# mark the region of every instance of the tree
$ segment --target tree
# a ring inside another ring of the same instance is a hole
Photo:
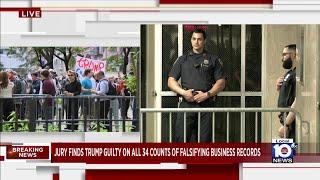
[[[123,57],[118,55],[113,55],[115,56],[111,56],[106,59],[108,64],[108,68],[107,71],[116,71],[117,69],[117,67],[122,67],[123,65]]]
[[[35,65],[35,63],[30,63],[35,61],[35,55],[31,48],[27,47],[11,47],[7,49],[7,54],[10,58],[11,56],[13,57],[22,61],[22,60],[26,60],[26,63],[22,65],[28,67],[30,66],[28,65]]]
[[[137,73],[137,63],[140,58],[140,54],[139,49],[138,47],[134,47],[133,49],[132,47],[132,54],[130,68],[133,72],[135,76]]]
[[[62,61],[64,62],[66,70],[67,72],[69,69],[69,65],[70,65],[72,60],[74,60],[74,55],[80,53],[82,53],[85,49],[86,48],[76,47],[56,47],[54,55],[56,57]]]
[[[74,63],[74,59],[75,61],[74,55],[78,53],[82,53],[85,49],[86,48],[78,47],[31,47],[33,48],[25,47],[11,47],[10,49],[9,47],[8,55],[12,55],[19,59],[24,60],[27,62],[22,66],[29,68],[35,65],[39,66],[43,69],[44,68],[48,68],[53,69],[53,60],[55,57],[59,59],[64,62],[67,71],[68,69],[69,71],[70,64]]]
[[[55,47],[34,47],[32,48],[36,55],[37,61],[41,68],[43,68],[50,67],[48,68],[53,69],[53,61],[55,49]],[[43,64],[42,58],[42,57],[48,62],[44,63]]]
[[[125,82],[125,83],[130,92],[133,92],[131,93],[136,94],[137,88],[137,77],[133,75],[128,75],[127,77],[126,75]]]
[[[124,59],[123,70],[123,74],[126,75],[127,73],[126,72],[126,68],[128,64],[129,57],[130,51],[132,47],[124,47],[123,49]]]
[[[53,55],[62,61],[64,62],[66,70],[67,72],[69,69],[69,63],[72,57],[72,48],[70,47],[57,47],[56,50],[57,52]],[[62,57],[60,55],[61,53]]]
[[[37,65],[41,67],[41,68],[50,67],[48,68],[53,68],[53,61],[54,47],[31,47],[33,48],[27,47],[10,47],[7,54],[10,56],[11,55],[19,59],[24,60],[27,62],[22,66],[29,68],[30,66]],[[43,59],[47,60],[46,61],[46,63],[43,63]]]

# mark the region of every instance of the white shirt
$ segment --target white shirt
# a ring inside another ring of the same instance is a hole
[[[97,88],[97,84],[95,79],[92,77],[90,79],[92,83],[92,88],[95,89]]]
[[[7,87],[2,89],[1,87],[0,90],[0,97],[5,98],[11,98],[13,93],[13,91],[14,83],[10,82],[9,83]]]

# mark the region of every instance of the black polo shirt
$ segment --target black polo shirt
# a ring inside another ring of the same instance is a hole
[[[280,88],[278,100],[278,107],[290,107],[293,103],[295,99],[296,95],[296,69],[292,69],[294,70],[289,70],[284,76],[284,80]]]
[[[65,87],[65,90],[69,92],[70,93],[74,93],[74,96],[80,95],[81,91],[81,84],[80,82],[76,80],[76,81],[68,83]]]
[[[203,53],[199,54],[194,53],[190,52],[182,56],[177,59],[169,73],[169,77],[172,77],[178,80],[181,78],[181,82],[182,88],[187,89],[193,89],[196,91],[201,91],[205,92],[211,89],[213,85],[216,81],[225,77],[221,61],[217,56],[211,54],[204,51]]]

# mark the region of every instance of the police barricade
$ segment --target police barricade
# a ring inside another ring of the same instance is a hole
[[[140,128],[141,138],[144,134],[143,128],[148,121],[146,118],[148,114],[164,115],[167,114],[169,125],[169,142],[173,142],[173,115],[179,113],[183,114],[183,130],[183,139],[186,143],[186,129],[187,113],[197,113],[197,139],[200,143],[200,137],[201,133],[200,129],[201,117],[201,113],[212,113],[212,142],[215,142],[215,129],[216,113],[226,113],[226,119],[217,119],[220,121],[226,121],[226,142],[231,142],[229,141],[230,129],[230,113],[240,113],[241,118],[240,124],[240,136],[241,142],[245,142],[246,133],[245,130],[245,117],[244,119],[245,113],[254,113],[254,118],[255,122],[254,133],[250,136],[254,136],[254,142],[258,143],[258,128],[258,115],[270,113],[270,118],[261,118],[260,119],[268,122],[270,127],[270,142],[272,138],[272,123],[279,123],[278,117],[275,118],[272,114],[275,113],[279,114],[281,112],[294,112],[296,117],[295,119],[296,123],[296,134],[297,142],[301,142],[302,136],[302,123],[309,127],[309,123],[305,121],[302,121],[301,114],[294,109],[290,108],[140,108]],[[264,127],[267,123],[261,123],[261,129],[265,131]],[[162,129],[159,126],[157,130]],[[288,133],[284,132],[285,136]],[[260,134],[263,135],[263,133]]]
[[[137,102],[135,96],[106,96],[90,95],[86,96],[82,95],[76,96],[58,96],[19,94],[21,95],[15,95],[11,98],[0,98],[0,132],[19,132],[23,131],[38,132],[44,131],[47,132],[72,132],[77,131],[88,132],[133,132],[138,131],[139,123]]]

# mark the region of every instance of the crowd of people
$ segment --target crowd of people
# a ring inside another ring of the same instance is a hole
[[[60,76],[52,69],[43,69],[40,71],[31,73],[31,78],[23,78],[16,72],[10,69],[5,71],[0,71],[0,117],[7,122],[9,114],[14,110],[17,114],[19,119],[28,119],[30,122],[28,127],[34,130],[36,125],[36,119],[41,117],[49,122],[55,117],[60,116],[64,119],[67,119],[65,129],[74,131],[78,129],[78,121],[81,115],[87,119],[99,119],[105,127],[109,126],[110,119],[115,120],[115,124],[119,124],[119,121],[126,119],[135,119],[136,113],[135,99],[123,97],[133,95],[126,86],[124,78],[119,75],[116,77],[113,76],[109,77],[102,71],[94,73],[91,69],[85,69],[83,75],[78,75],[74,70],[68,70],[65,75]],[[129,117],[128,111],[131,103],[132,112]],[[62,103],[59,103],[58,98],[62,99]],[[27,100],[21,97],[28,96]],[[62,111],[58,112],[59,105]],[[39,97],[37,98],[29,98],[31,97]]]

